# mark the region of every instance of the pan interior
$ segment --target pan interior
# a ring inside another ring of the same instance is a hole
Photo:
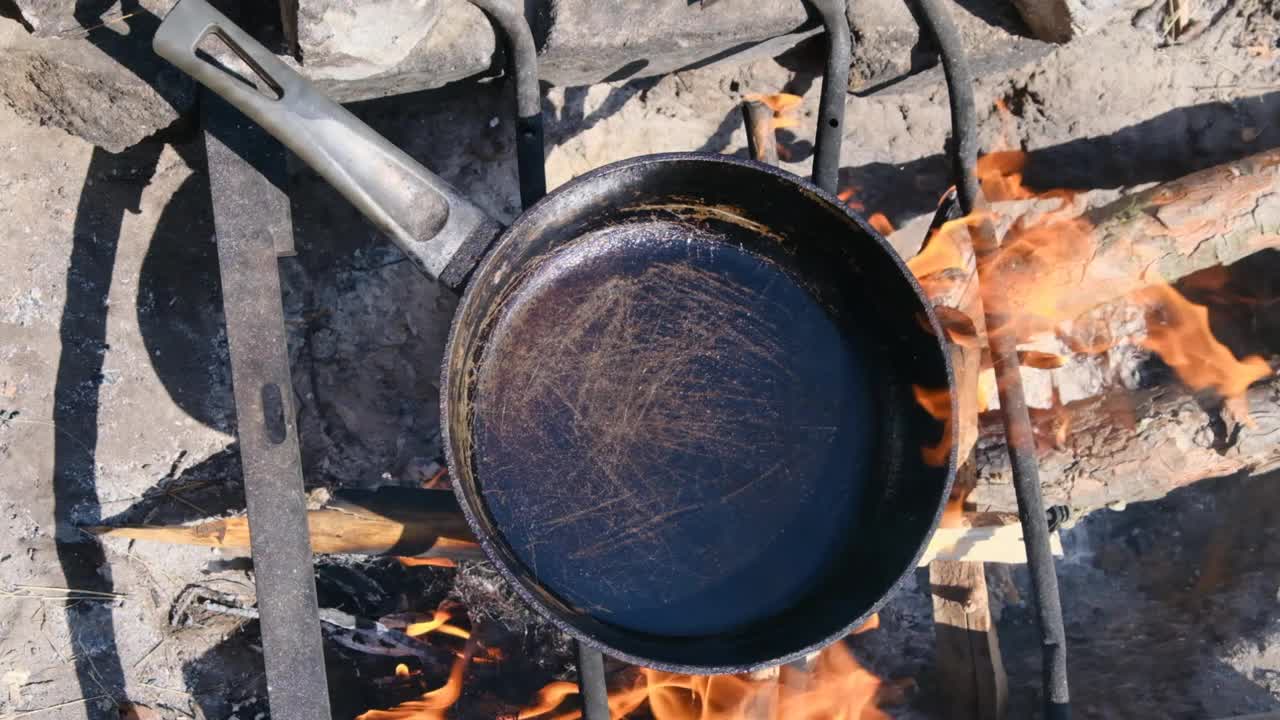
[[[555,249],[524,275],[491,321],[473,385],[472,466],[486,509],[514,556],[563,602],[606,623],[643,634],[696,638],[743,629],[777,616],[814,593],[848,551],[879,448],[870,343],[822,303],[778,262],[689,222],[649,220],[600,228]]]

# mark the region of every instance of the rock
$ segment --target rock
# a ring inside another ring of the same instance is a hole
[[[919,94],[932,92],[943,85],[943,76],[932,37],[921,37],[921,30],[905,0],[861,0],[849,4],[848,14],[854,38],[853,55],[850,78],[850,90],[858,95],[885,94]],[[1046,55],[1053,49],[1053,45],[1028,37],[1023,22],[1007,3],[996,0],[974,0],[963,4],[955,3],[947,5],[959,33],[974,76],[981,77],[1008,72],[1027,65]]]
[[[66,0],[11,0],[29,31],[38,37],[60,37],[83,34],[86,28],[104,24],[108,27],[123,27],[126,14],[162,16],[172,4],[172,0],[133,0],[127,13],[116,0],[80,0],[70,2]]]
[[[494,31],[484,14],[465,0],[376,0],[367,3],[350,0],[304,0],[298,9],[296,42],[301,62],[297,69],[336,99],[344,102],[379,97],[437,87],[487,72],[494,64],[497,43]]]
[[[431,34],[441,14],[440,0],[375,0],[357,3],[350,0],[315,0],[300,5],[297,14],[296,27],[298,47],[308,65],[319,67],[343,67],[354,76],[375,72],[380,68],[402,63],[416,47]]]
[[[1158,39],[1175,39],[1208,26],[1211,21],[1226,8],[1227,0],[1210,0],[1193,3],[1175,3],[1147,0],[1013,0],[1013,4],[1036,38],[1052,43],[1064,43],[1095,31],[1119,19],[1132,16],[1134,25],[1151,31]]]
[[[24,15],[33,28],[45,28],[31,35],[17,22],[0,20],[0,53],[6,60],[0,67],[0,98],[22,118],[39,124],[57,127],[116,153],[169,126],[194,105],[194,83],[151,51],[149,39],[158,20],[152,15],[144,13],[121,22],[121,30],[127,28],[128,35],[108,27],[57,36],[38,36],[58,26],[56,16],[48,13],[25,15],[29,8],[55,4],[24,1]],[[71,3],[56,3],[68,9]]]
[[[809,17],[805,3],[794,0],[719,0],[713,3],[684,0],[554,0],[550,5],[539,57],[543,77],[554,84],[568,86],[665,74],[692,67],[705,65],[732,56],[736,60],[780,53],[819,29]]]
[[[720,0],[711,4],[681,0],[536,0],[526,5],[539,49],[540,78],[554,85],[572,86],[665,74],[730,58],[737,60],[778,54],[820,30],[801,0]],[[381,0],[357,3],[353,0],[301,0],[296,20],[301,72],[338,100],[351,101],[433,88],[470,77],[501,72],[504,61],[495,55],[500,44],[486,15],[465,0]]]

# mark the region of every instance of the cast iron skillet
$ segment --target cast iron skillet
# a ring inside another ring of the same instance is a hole
[[[302,157],[399,242],[425,272],[457,288],[469,276],[446,346],[441,420],[456,494],[488,557],[534,607],[580,641],[631,662],[682,672],[737,672],[793,659],[844,636],[876,609],[914,566],[937,521],[954,472],[954,450],[944,467],[928,466],[920,450],[955,438],[915,403],[911,387],[950,388],[953,379],[936,320],[918,285],[887,242],[827,192],[779,169],[729,157],[690,153],[644,156],[609,165],[569,182],[524,212],[505,232],[457,192],[323,96],[202,0],[181,0],[155,37],[155,50],[248,114]],[[216,33],[281,97],[271,99],[195,53],[198,41]]]

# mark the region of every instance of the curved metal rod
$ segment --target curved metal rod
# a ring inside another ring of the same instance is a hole
[[[1032,581],[1033,598],[1041,634],[1045,717],[1054,720],[1066,720],[1070,715],[1065,636],[1057,576],[1049,540],[1050,533],[1042,496],[1035,450],[1035,443],[1023,389],[1014,333],[1008,332],[1009,312],[1006,303],[984,297],[987,332],[996,377],[1016,495]],[[941,0],[918,0],[924,23],[937,41],[947,82],[954,137],[950,147],[960,208],[967,215],[985,205],[976,171],[978,145],[972,79],[959,36]],[[999,248],[990,219],[985,219],[971,230],[977,258],[979,283],[984,286],[997,286],[991,264]]]
[[[809,0],[810,4],[818,11],[827,37],[828,49],[820,99],[818,123],[815,134],[814,157],[812,179],[815,185],[832,193],[837,191],[841,144],[851,59],[852,41],[846,10],[847,0]]]
[[[529,24],[521,8],[511,0],[469,0],[472,4],[484,11],[499,28],[505,37],[508,50],[508,71],[514,80],[517,108],[516,137],[516,149],[522,207],[527,208],[546,194],[544,154],[544,138],[536,47]]]

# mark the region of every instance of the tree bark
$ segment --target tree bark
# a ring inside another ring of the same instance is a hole
[[[1019,333],[1051,328],[1056,322],[1072,320],[1091,309],[1160,282],[1171,283],[1194,272],[1218,265],[1228,265],[1263,249],[1280,247],[1280,148],[1210,168],[1126,197],[1075,218],[1051,217],[1019,219],[1004,236],[998,270],[1001,281],[999,296],[1022,319]]]
[[[1056,411],[1032,411],[1039,447],[1040,472],[1046,504],[1068,504],[1075,516],[1109,505],[1157,499],[1178,488],[1200,480],[1237,473],[1262,473],[1280,466],[1280,377],[1272,377],[1251,387],[1247,394],[1252,424],[1238,423],[1220,403],[1199,397],[1180,386],[1166,386],[1134,392],[1121,392],[1072,403]],[[998,417],[993,413],[984,416],[977,451],[978,483],[968,500],[979,509],[1000,512],[1017,511],[1008,460]]]

